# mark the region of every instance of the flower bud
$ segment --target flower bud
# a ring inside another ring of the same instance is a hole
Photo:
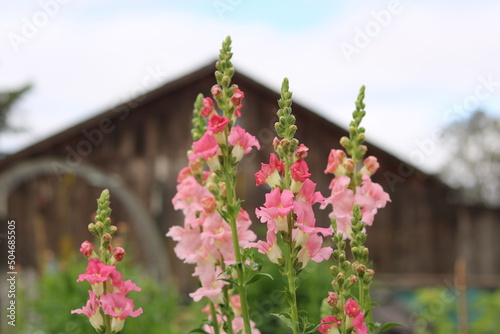
[[[300,144],[295,151],[295,157],[300,160],[304,160],[307,156],[309,148],[303,144]]]
[[[117,231],[118,229],[116,226],[112,225],[111,227],[110,225],[110,231],[112,237]]]
[[[113,250],[113,255],[115,259],[117,262],[121,262],[123,259],[123,258],[126,253],[122,247],[115,247]]]
[[[370,277],[373,277],[375,273],[373,269],[367,269],[366,272]]]
[[[343,166],[348,174],[354,171],[356,166],[355,162],[352,159],[348,158],[349,159],[345,159],[344,163],[343,161]]]
[[[91,254],[92,255],[94,248],[93,244],[88,241],[85,241],[81,244],[80,251],[85,257],[90,258]]]
[[[231,102],[234,106],[238,106],[241,102],[244,96],[244,94],[241,90],[237,89],[236,89],[233,94],[231,98]]]
[[[338,295],[333,292],[328,292],[328,296],[329,295],[326,299],[326,302],[329,306],[333,308],[334,307],[338,304]]]
[[[280,143],[280,140],[276,137],[273,140],[273,147],[276,152]]]
[[[356,271],[358,274],[362,272],[364,272],[362,273],[366,272],[366,266],[362,264],[359,264],[356,269]]]
[[[205,212],[209,214],[214,212],[217,206],[217,202],[215,201],[214,197],[210,196],[207,196],[201,199],[201,204]]]
[[[370,156],[364,160],[364,166],[366,170],[368,175],[372,175],[377,171],[380,166],[378,162],[376,157]]]
[[[357,281],[357,277],[354,275],[350,275],[349,278],[349,282],[351,286],[355,284]]]
[[[112,237],[109,233],[105,233],[102,237],[102,242],[105,244],[109,244],[111,242],[112,238]]]
[[[220,85],[216,84],[214,85],[213,85],[211,89],[211,93],[214,98],[216,98],[220,97],[222,93],[222,89],[221,89]]]

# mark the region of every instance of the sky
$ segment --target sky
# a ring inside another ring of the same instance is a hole
[[[169,1],[149,0],[72,1],[68,0],[4,1],[0,4],[0,91],[7,91],[31,83],[33,88],[14,109],[10,123],[27,131],[0,134],[0,152],[15,152],[136,96],[191,72],[215,59],[223,39],[232,36],[235,69],[278,92],[283,78],[288,76],[295,101],[343,127],[348,126],[359,88],[365,84],[367,115],[363,122],[368,140],[401,159],[431,173],[436,172],[443,163],[446,146],[439,134],[452,122],[465,119],[477,108],[500,118],[500,2],[447,0],[336,1],[190,0]]]

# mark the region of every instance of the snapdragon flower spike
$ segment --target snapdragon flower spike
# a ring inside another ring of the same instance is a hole
[[[124,296],[131,291],[142,291],[139,287],[130,280],[124,281],[123,276],[116,268],[115,264],[122,261],[126,251],[121,247],[112,247],[111,243],[113,236],[117,230],[117,226],[111,225],[110,212],[109,190],[104,190],[98,200],[98,207],[94,224],[89,224],[89,231],[99,237],[101,245],[98,254],[94,250],[93,244],[87,241],[82,243],[80,252],[89,259],[85,273],[79,275],[77,282],[86,281],[90,284],[93,290],[89,290],[89,300],[84,308],[71,311],[71,313],[78,313],[85,314],[98,333],[117,333],[122,330],[125,318],[129,316],[137,316],[142,313],[142,309],[133,311],[133,301]]]

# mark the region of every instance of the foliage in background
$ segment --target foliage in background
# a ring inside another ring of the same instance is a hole
[[[429,287],[418,289],[411,293],[409,306],[413,311],[411,318],[413,325],[414,333],[419,334],[439,334],[458,333],[457,307],[458,295],[457,291],[448,287],[439,286],[437,287]],[[499,313],[500,307],[500,289],[495,291],[483,289],[469,289],[467,294],[469,319],[469,333],[474,334],[491,334],[498,333],[498,329],[500,325]]]
[[[25,95],[25,93],[31,89],[32,85],[28,85],[16,90],[5,92],[0,92],[0,133],[7,131],[13,131],[22,130],[15,127],[10,124],[8,118],[12,111],[15,104],[19,102],[20,98]]]
[[[79,259],[70,261],[61,266],[60,270],[49,272],[38,279],[38,283],[33,288],[36,292],[36,296],[33,300],[24,293],[19,298],[19,303],[22,307],[19,311],[17,326],[12,333],[21,334],[81,334],[90,333],[94,331],[87,318],[76,314],[69,314],[70,310],[80,307],[82,303],[88,296],[87,287],[75,282],[85,262]],[[143,307],[144,311],[141,317],[127,319],[127,325],[121,333],[126,334],[142,333],[155,334],[184,334],[197,325],[199,320],[192,314],[200,312],[196,305],[190,306],[183,305],[176,289],[157,282],[147,276],[140,267],[127,265],[127,269],[123,271],[126,276],[131,278],[140,285],[142,289],[140,293],[132,292],[134,300]]]
[[[442,178],[451,185],[459,189],[460,200],[468,204],[483,204],[493,207],[500,207],[500,119],[489,116],[481,111],[476,111],[470,118],[458,120],[447,127],[442,135],[448,157],[441,173]]]

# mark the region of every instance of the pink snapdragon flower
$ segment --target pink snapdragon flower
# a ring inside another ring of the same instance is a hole
[[[222,302],[222,287],[228,283],[219,279],[224,277],[219,277],[222,271],[220,266],[216,266],[212,263],[207,263],[196,266],[193,276],[198,276],[201,283],[201,287],[194,292],[188,295],[196,302],[200,301],[204,297],[208,298],[217,304]]]
[[[367,225],[371,226],[373,222],[375,216],[379,208],[385,207],[386,203],[391,201],[389,196],[378,183],[373,183],[371,179],[367,174],[363,173],[362,178],[362,183],[361,187],[357,187],[357,191],[355,197],[355,202],[360,205],[361,212],[363,216],[362,221]]]
[[[235,161],[240,161],[243,155],[251,152],[252,147],[257,147],[255,148],[260,149],[260,145],[258,141],[255,137],[251,135],[239,126],[235,126],[231,128],[230,133],[228,137],[228,141],[233,147],[231,155],[237,160]]]
[[[218,158],[222,153],[218,143],[216,139],[213,134],[207,131],[199,140],[193,143],[194,149],[193,153],[190,155],[189,160],[192,161],[199,157],[205,160],[212,170],[216,170],[220,169],[220,163]]]
[[[106,281],[113,270],[115,270],[115,266],[109,266],[102,263],[100,259],[94,258],[90,258],[88,264],[85,274],[80,274],[76,282],[87,280],[92,286],[93,291],[99,296],[103,293],[102,282]]]
[[[303,160],[297,160],[290,168],[292,180],[291,190],[295,193],[296,193],[301,189],[302,185],[305,181],[311,177],[307,163]]]
[[[110,294],[105,294],[100,297],[101,305],[104,313],[112,317],[111,326],[111,331],[116,333],[121,331],[123,328],[125,319],[130,316],[132,317],[136,317],[143,313],[142,307],[134,311],[134,304],[132,299],[127,298],[124,294],[120,293],[108,293]]]
[[[132,280],[123,281],[123,275],[116,269],[110,274],[111,284],[113,287],[113,292],[123,293],[121,294],[125,295],[131,291],[141,291],[141,288],[131,281]]]
[[[345,171],[343,164],[346,158],[346,153],[342,150],[338,150],[332,149],[329,154],[327,167],[324,172],[325,174],[330,173],[337,175],[337,176],[344,175]]]
[[[332,315],[324,318],[319,322],[323,325],[318,326],[318,331],[323,334],[337,334],[339,333],[338,326],[342,325],[341,324],[341,321],[336,318],[336,317]]]
[[[255,174],[256,184],[257,186],[261,184],[267,183],[271,188],[275,188],[282,183],[280,173],[283,169],[284,165],[279,159],[277,155],[271,152],[270,159],[270,163],[266,164],[262,163],[261,166],[261,170]]]
[[[283,255],[281,249],[277,243],[277,237],[275,233],[269,230],[266,235],[266,241],[260,240],[256,243],[251,243],[247,244],[247,248],[253,247],[258,249],[259,253],[267,255],[270,261],[276,264],[279,264],[280,260],[283,259]]]
[[[224,132],[227,128],[227,124],[229,124],[230,120],[226,117],[220,116],[216,113],[213,113],[208,122],[208,125],[207,132],[213,134],[214,137],[219,145],[225,145],[226,143],[226,137]]]
[[[92,326],[97,330],[101,330],[104,325],[104,321],[102,316],[99,311],[100,307],[100,302],[99,300],[92,290],[89,290],[89,299],[86,304],[80,309],[72,310],[71,313],[83,314],[87,316]]]
[[[310,235],[305,246],[300,250],[297,256],[298,261],[302,264],[303,269],[311,259],[312,260],[318,263],[329,259],[333,251],[332,247],[322,247],[323,238],[319,234]]]
[[[175,210],[182,210],[185,216],[185,221],[191,221],[195,219],[200,211],[203,211],[203,200],[207,197],[213,197],[213,195],[209,192],[207,188],[203,186],[198,182],[194,176],[188,176],[182,180],[182,182],[177,185],[177,192],[172,201]]]
[[[213,113],[214,109],[214,105],[213,101],[210,97],[206,97],[202,99],[203,108],[200,112],[200,114],[207,118],[209,118],[212,113]]]
[[[266,201],[263,206],[255,211],[257,216],[263,223],[267,223],[268,230],[275,232],[281,231],[288,232],[288,227],[286,217],[293,208],[293,202],[294,194],[289,190],[285,189],[281,192],[280,188],[276,188],[265,195]]]
[[[364,321],[364,313],[360,312],[363,310],[359,306],[357,302],[350,297],[346,302],[344,306],[344,310],[345,314],[349,317],[347,324],[347,328],[354,327],[357,334],[367,334],[367,327]]]

